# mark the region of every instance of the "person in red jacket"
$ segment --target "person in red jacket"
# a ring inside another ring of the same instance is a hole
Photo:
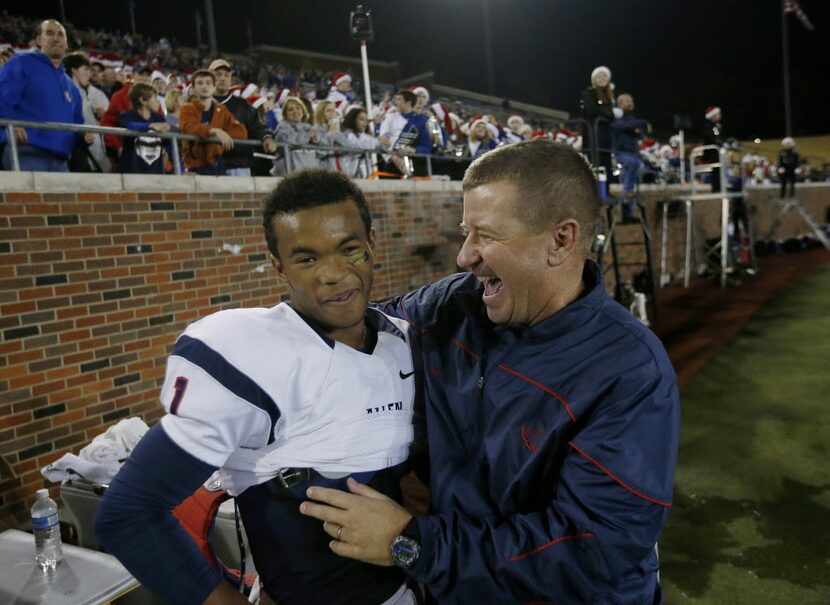
[[[221,175],[225,173],[222,160],[223,151],[232,149],[234,145],[233,139],[247,139],[247,129],[233,115],[227,107],[214,101],[213,96],[216,88],[214,74],[206,70],[197,70],[192,77],[191,101],[182,106],[180,113],[180,132],[205,137],[219,139],[220,143],[182,141],[183,158],[187,171],[211,175]]]
[[[108,108],[101,119],[100,125],[103,126],[115,127],[119,126],[119,115],[124,112],[130,110],[132,106],[129,97],[129,91],[133,83],[139,83],[150,84],[150,79],[152,71],[149,67],[145,66],[137,69],[134,73],[134,80],[132,84],[128,82],[113,94]],[[117,159],[121,157],[123,144],[122,138],[117,135],[104,135],[104,139],[108,154],[113,161],[117,163]]]

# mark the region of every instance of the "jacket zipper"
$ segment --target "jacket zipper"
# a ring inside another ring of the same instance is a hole
[[[483,414],[483,389],[486,381],[484,376],[480,375],[476,385],[475,396],[475,400],[474,421],[470,438],[470,446],[469,451],[473,456],[477,455],[480,447],[480,440],[482,432]]]

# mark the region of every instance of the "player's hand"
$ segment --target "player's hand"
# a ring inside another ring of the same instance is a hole
[[[329,547],[337,555],[383,566],[392,566],[392,560],[389,548],[392,541],[397,537],[412,518],[406,510],[390,498],[350,477],[346,482],[351,493],[328,488],[312,487],[307,490],[308,501],[303,502],[300,507],[300,513],[324,521],[323,528],[333,539]]]
[[[228,133],[223,130],[218,128],[215,128],[210,131],[213,136],[219,139],[220,143],[226,151],[232,149],[234,145],[232,137]]]
[[[23,144],[28,144],[28,136],[25,128],[15,127],[14,130],[16,139],[18,143]]]

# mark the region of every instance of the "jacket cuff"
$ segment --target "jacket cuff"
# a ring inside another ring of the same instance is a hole
[[[408,575],[418,582],[427,584],[432,573],[432,569],[434,564],[435,556],[437,530],[435,517],[418,516],[412,519],[417,522],[417,532],[419,535],[420,554],[418,559],[413,567],[406,571]]]

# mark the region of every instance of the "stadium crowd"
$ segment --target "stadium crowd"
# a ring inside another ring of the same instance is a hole
[[[153,40],[140,35],[70,27],[68,31],[55,21],[36,22],[3,13],[0,23],[0,117],[121,127],[142,133],[133,136],[93,135],[16,128],[21,168],[81,172],[172,173],[171,140],[152,136],[154,132],[181,132],[211,141],[179,141],[184,173],[280,176],[300,167],[329,167],[357,177],[405,177],[426,175],[425,154],[431,155],[431,172],[458,179],[469,162],[495,147],[537,137],[553,138],[582,151],[631,191],[637,181],[677,182],[684,160],[677,135],[660,144],[653,136],[648,122],[635,116],[632,96],[616,95],[609,68],[601,66],[593,70],[590,84],[580,96],[580,119],[550,125],[518,114],[475,113],[458,103],[433,98],[427,88],[419,86],[387,92],[367,111],[349,73],[301,69],[296,71],[250,57],[210,58],[200,50],[180,47],[174,39]],[[747,154],[736,163],[740,175],[759,184],[777,181],[791,174],[794,149],[776,166],[766,158]],[[45,54],[71,82],[71,89],[57,86],[45,63],[30,60]],[[48,22],[63,31],[63,39],[55,43],[46,39]],[[12,169],[5,130],[0,135],[0,145],[5,145],[3,168]],[[796,156],[795,174],[804,179],[810,172]],[[41,76],[24,80],[16,77],[33,70]],[[242,146],[233,140],[246,139],[257,143]],[[209,91],[195,83],[201,77]],[[42,100],[32,105],[26,95]],[[33,90],[22,90],[23,80]]]

